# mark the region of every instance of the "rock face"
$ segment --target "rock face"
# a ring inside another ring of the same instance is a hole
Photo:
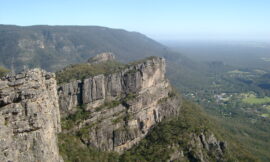
[[[88,61],[88,63],[95,64],[104,62],[111,61],[115,60],[115,55],[113,53],[107,52],[108,53],[103,53],[99,54],[94,57],[90,58]]]
[[[55,162],[62,161],[58,151],[57,140],[56,134],[61,131],[59,107],[58,100],[55,77],[54,74],[37,69],[33,69],[13,76],[6,76],[0,80],[0,156],[0,161],[6,162],[10,161],[15,162],[22,161],[20,162],[32,161]]]
[[[166,119],[171,118],[181,113],[181,100],[173,90],[165,76],[165,62],[164,58],[152,57],[142,61],[126,66],[126,68],[110,74],[105,74],[94,76],[64,84],[57,87],[54,73],[49,73],[39,69],[34,69],[14,75],[5,76],[0,81],[0,161],[7,162],[40,162],[58,162],[63,161],[59,154],[58,147],[57,133],[61,132],[60,119],[60,112],[65,117],[62,122],[63,126],[63,133],[73,134],[87,146],[91,146],[103,151],[115,151],[121,153],[138,143],[147,135],[156,124]],[[211,161],[215,160],[222,161],[223,155],[226,148],[226,144],[217,140],[213,134],[207,134],[203,132],[201,134],[191,133],[188,143],[188,155],[184,155],[183,150],[178,143],[169,146],[175,150],[170,156],[170,161],[182,160],[197,161]]]
[[[105,101],[109,101],[120,97],[123,95],[125,95],[147,91],[149,88],[159,86],[164,86],[161,88],[166,89],[169,85],[169,83],[165,77],[165,61],[163,58],[153,57],[142,62],[130,66],[123,70],[119,72],[107,75],[99,75],[88,78],[81,81],[79,80],[64,84],[58,87],[59,100],[61,112],[73,112],[72,109],[81,104],[87,104],[89,108],[99,106],[105,103]]]
[[[62,115],[76,113],[76,106],[83,105],[90,115],[85,120],[81,121],[75,129],[81,133],[81,138],[85,144],[93,146],[101,150],[122,152],[127,149],[131,148],[135,144],[139,142],[149,131],[155,124],[178,113],[180,106],[179,100],[174,94],[168,81],[165,77],[165,61],[163,58],[153,57],[129,66],[121,71],[116,73],[105,75],[99,75],[88,78],[81,81],[76,81],[59,86],[58,90],[60,107]]]
[[[214,135],[214,134],[207,132],[202,132],[198,135],[192,132],[189,136],[189,142],[188,144],[189,148],[185,148],[189,150],[184,156],[184,153],[183,148],[180,147],[176,144],[172,146],[173,150],[175,150],[170,156],[170,161],[199,161],[203,162],[214,161],[225,161],[224,159],[224,155],[227,148],[226,143],[222,141],[219,141]]]

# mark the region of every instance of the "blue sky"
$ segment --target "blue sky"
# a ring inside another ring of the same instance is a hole
[[[270,40],[270,0],[94,0],[46,0],[42,1],[36,0],[0,0],[0,24],[31,25],[43,24],[54,25],[92,25],[105,26],[115,28],[122,28],[131,31],[136,31],[141,32],[153,38],[160,39],[229,39],[252,40]]]

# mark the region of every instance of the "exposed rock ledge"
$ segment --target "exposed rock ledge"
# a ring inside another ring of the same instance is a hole
[[[0,80],[0,162],[34,162],[38,161],[47,162],[55,162],[62,161],[58,151],[57,140],[56,134],[61,130],[60,121],[60,117],[55,77],[53,73],[48,73],[39,69],[35,69],[12,76],[6,76]]]

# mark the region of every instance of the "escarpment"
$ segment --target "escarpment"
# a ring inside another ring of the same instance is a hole
[[[57,133],[61,131],[60,116],[55,76],[53,73],[48,73],[42,70],[34,69],[15,75],[10,75],[3,77],[0,81],[0,162],[30,162],[34,161],[53,162],[62,161],[58,151],[57,137]]]
[[[86,144],[105,151],[113,151],[122,152],[130,148],[141,140],[150,130],[155,124],[166,118],[171,117],[179,113],[180,107],[180,100],[177,98],[165,76],[165,62],[164,58],[152,57],[145,60],[130,65],[125,68],[114,73],[97,75],[82,80],[78,80],[60,85],[58,89],[60,108],[62,113],[70,118],[83,111],[88,115],[76,120],[74,125],[70,129],[77,131],[82,141]]]
[[[66,83],[59,86],[58,89],[60,108],[62,112],[70,113],[77,106],[83,104],[88,104],[88,107],[96,107],[102,104],[107,100],[112,100],[123,95],[133,94],[137,93],[141,91],[147,91],[149,88],[163,84],[164,88],[168,87],[169,83],[165,77],[165,60],[161,58],[155,57],[154,58],[145,60],[144,62],[129,66],[127,68],[123,69],[116,73],[96,75],[82,80],[76,80],[69,83]]]
[[[92,75],[79,75],[81,79],[61,83],[57,86],[54,74],[38,69],[29,70],[15,75],[8,75],[0,79],[0,161],[13,162],[35,161],[56,162],[65,160],[70,161],[109,161],[104,157],[96,158],[90,156],[113,154],[118,157],[124,158],[129,155],[128,161],[132,161],[131,153],[139,157],[154,156],[155,152],[160,153],[158,159],[162,161],[171,160],[202,161],[223,160],[227,147],[225,143],[218,140],[211,131],[207,132],[205,128],[188,121],[200,116],[193,117],[196,111],[188,112],[185,103],[173,89],[165,76],[165,59],[157,57],[152,57],[126,65],[118,64],[111,62],[114,56],[103,54],[99,57],[95,57],[94,62],[81,66],[86,72],[89,65],[91,70],[96,66],[101,73],[86,73]],[[98,64],[105,64],[115,69],[109,69],[108,73],[103,66]],[[151,155],[145,154],[145,149],[150,149]],[[66,75],[65,68],[61,74]],[[122,161],[116,158],[111,161]],[[94,153],[90,150],[99,150]],[[80,69],[76,73],[81,74]],[[91,158],[83,158],[87,155]],[[73,72],[71,76],[77,75]],[[60,123],[60,113],[61,115],[61,126]],[[78,66],[70,66],[73,68]]]

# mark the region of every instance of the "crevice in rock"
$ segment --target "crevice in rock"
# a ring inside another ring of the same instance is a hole
[[[79,106],[83,105],[83,89],[84,83],[82,79],[81,82],[78,83],[79,93],[77,96],[77,99]]]
[[[34,127],[36,128],[32,128],[23,130],[17,130],[13,131],[14,134],[17,135],[15,134],[27,133],[36,131],[42,128],[40,127]]]

